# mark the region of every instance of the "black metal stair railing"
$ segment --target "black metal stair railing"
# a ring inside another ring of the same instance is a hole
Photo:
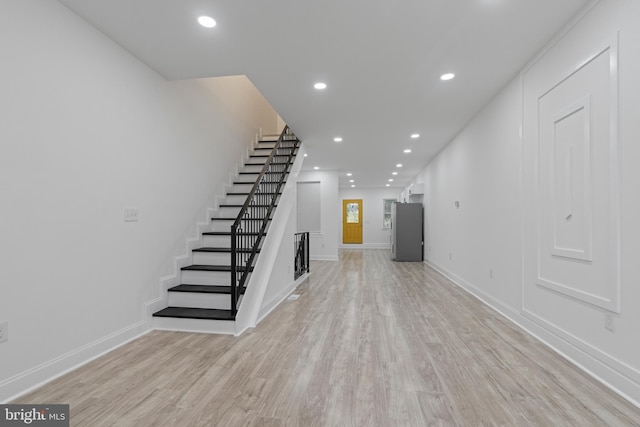
[[[279,195],[285,182],[286,176],[291,166],[300,142],[286,125],[273,148],[236,219],[231,227],[231,313],[234,317],[237,313],[239,297],[243,294],[257,254]]]
[[[309,232],[300,232],[295,234],[294,241],[294,260],[295,270],[294,279],[298,280],[297,279],[310,271],[309,258]]]

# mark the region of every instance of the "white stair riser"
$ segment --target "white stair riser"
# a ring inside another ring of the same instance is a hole
[[[215,236],[203,235],[203,247],[222,247],[226,248],[231,246],[230,236]]]
[[[219,231],[230,232],[231,226],[235,220],[213,220],[212,223],[212,231]],[[253,231],[257,232],[259,227],[262,227],[262,223],[259,221],[251,221],[251,224],[245,224],[245,231]],[[269,221],[267,225],[267,231],[269,226],[271,221]]]
[[[230,231],[231,227],[232,223],[233,225],[234,220],[215,220],[211,222],[212,224],[212,231],[226,231],[224,232]]]
[[[247,199],[247,195],[227,195],[225,198],[223,203],[220,204],[238,204],[243,205]]]
[[[221,207],[218,209],[218,213],[220,217],[237,217],[238,214],[241,209],[241,207]]]
[[[227,252],[228,253],[208,252],[197,252],[195,251],[192,253],[193,257],[193,264],[200,265],[231,265],[231,254]]]
[[[255,183],[256,180],[259,175],[257,174],[252,174],[250,175],[244,174],[240,175],[238,175],[235,179],[235,181],[246,183],[251,183],[251,184]]]
[[[267,141],[271,142],[271,141],[275,142],[279,139],[280,135],[278,134],[265,134],[261,136],[260,140],[259,145],[267,144]]]
[[[230,294],[211,294],[187,292],[168,292],[168,306],[196,308],[204,308],[230,310],[231,298]]]
[[[237,184],[239,183],[234,183],[230,191],[233,192],[250,192],[254,184],[253,182],[246,182],[248,183]]]
[[[233,335],[236,333],[235,328],[235,322],[233,321],[194,319],[171,318],[165,317],[154,317],[154,328],[161,330],[172,330],[218,334],[228,334]]]
[[[262,164],[253,164],[251,165],[244,165],[241,169],[241,171],[246,172],[259,172],[262,170],[263,166]],[[252,161],[252,163],[258,163],[260,162]]]
[[[231,274],[230,272],[217,272],[204,271],[182,270],[181,273],[181,283],[185,284],[206,285],[222,285],[229,286]]]
[[[230,236],[206,236],[206,234],[203,238],[203,247],[231,248]],[[246,244],[251,245],[255,242],[255,237],[248,237],[243,240]]]

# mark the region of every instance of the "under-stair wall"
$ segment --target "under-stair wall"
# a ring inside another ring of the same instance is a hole
[[[236,333],[241,333],[250,327],[254,327],[290,293],[294,290],[298,283],[294,279],[294,235],[297,230],[297,209],[296,184],[304,159],[304,144],[299,149],[283,191],[256,265],[236,318]],[[302,276],[302,281],[307,276]]]

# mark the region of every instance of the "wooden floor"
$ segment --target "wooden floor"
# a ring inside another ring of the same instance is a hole
[[[239,337],[155,331],[104,356],[20,399],[16,403],[67,403],[71,405],[71,426],[267,426],[599,426],[640,426],[640,411],[556,355],[422,263],[392,263],[387,250],[341,250],[340,262],[311,262],[312,276],[295,291],[301,295],[297,301],[286,301],[255,329]]]

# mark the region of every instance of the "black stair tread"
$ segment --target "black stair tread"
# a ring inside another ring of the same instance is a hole
[[[241,208],[245,205],[243,204],[223,204],[218,206],[221,208],[224,208],[222,207],[229,208]],[[268,207],[271,205],[249,205],[249,207]],[[278,206],[276,205],[278,204],[274,205],[274,208]]]
[[[195,252],[199,252],[220,253],[229,253],[231,252],[231,248],[223,247],[204,247],[200,248],[194,249],[191,251]],[[238,252],[251,252],[251,249],[243,248],[239,249],[238,248]],[[260,249],[258,249],[258,252],[260,252]]]
[[[158,317],[190,318],[193,319],[220,320],[234,321],[235,319],[230,310],[211,309],[199,308],[175,307],[168,307],[153,314],[153,316]]]
[[[248,182],[242,181],[234,181],[233,184],[236,185],[254,185],[255,183],[255,181],[246,181]],[[286,182],[286,180],[282,182]]]
[[[203,235],[216,236],[230,236],[232,232],[228,231],[212,231],[210,232],[204,232]],[[256,236],[260,233],[256,232],[244,232],[242,233],[237,233],[238,235],[255,236]]]
[[[213,217],[215,218],[211,218],[211,220],[216,221],[235,221],[237,217]],[[249,220],[254,221],[261,221],[264,219],[262,218],[244,218],[241,220],[245,221]],[[268,218],[269,222],[272,218]]]
[[[251,185],[255,184],[256,181],[255,180],[253,181],[233,181],[233,184],[247,185]],[[257,175],[260,173],[258,172],[254,173]],[[286,182],[286,177],[285,179],[282,183]],[[278,173],[278,175],[281,175],[281,173]],[[288,175],[288,172],[287,173]]]
[[[250,163],[245,163],[244,166],[263,166],[266,164],[264,163],[254,163],[248,162]],[[280,165],[293,164],[293,160],[292,162],[273,162],[270,164],[275,165]]]
[[[197,265],[193,265],[182,267],[181,270],[192,271],[201,271],[222,272],[231,272],[231,266],[227,265],[199,265],[195,264]],[[242,266],[237,268],[240,271],[244,271],[246,268]],[[249,270],[251,272],[253,271],[253,267],[250,267]]]
[[[248,195],[251,193],[249,192],[228,192],[225,194],[230,195]],[[266,193],[259,193],[262,195],[270,195],[277,194],[272,192],[268,192]],[[281,195],[282,193],[283,192],[279,192],[278,195]]]
[[[245,172],[243,171],[244,172],[239,172],[240,175],[259,175],[260,173],[260,171],[249,172]],[[282,172],[267,172],[264,174],[282,174]],[[291,172],[287,171],[286,174],[288,174]]]
[[[231,294],[231,287],[222,285],[200,285],[182,284],[168,289],[168,291],[173,292],[203,293],[210,294]],[[241,293],[244,293],[244,289],[241,289]]]
[[[272,147],[257,147],[253,149],[256,150],[271,150],[274,148]],[[294,147],[289,146],[285,147],[280,147],[280,149],[293,149],[291,148],[297,149],[298,147],[297,145]],[[270,141],[263,141],[266,142],[272,142]],[[273,141],[274,143],[276,142],[274,141]],[[275,144],[274,145],[275,147]]]

